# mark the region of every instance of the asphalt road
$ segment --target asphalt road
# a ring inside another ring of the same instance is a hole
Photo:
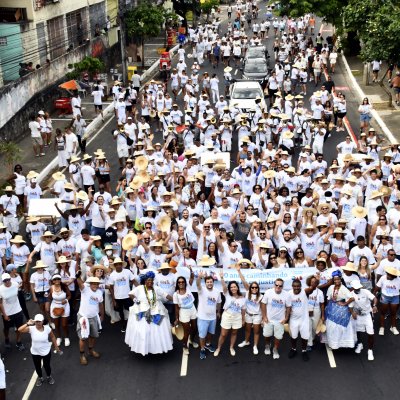
[[[61,400],[79,397],[83,399],[112,400],[122,400],[136,398],[145,400],[156,399],[178,400],[188,398],[197,400],[226,398],[232,400],[247,398],[261,399],[265,397],[309,399],[357,399],[397,398],[397,381],[399,374],[399,338],[389,334],[383,337],[376,336],[375,362],[368,362],[365,349],[361,355],[357,355],[351,350],[340,350],[333,353],[336,368],[331,367],[325,346],[317,345],[308,363],[303,362],[300,357],[288,360],[289,340],[287,336],[283,340],[280,360],[273,360],[263,354],[263,338],[258,357],[252,354],[251,348],[237,349],[236,357],[230,357],[227,343],[218,359],[210,355],[203,361],[199,360],[199,350],[192,350],[189,357],[186,376],[181,377],[182,352],[180,343],[176,343],[173,351],[165,355],[143,357],[132,353],[124,343],[124,334],[119,332],[119,327],[106,322],[97,347],[102,356],[99,360],[90,359],[87,367],[80,367],[76,333],[71,327],[71,347],[65,350],[62,356],[54,355],[52,360],[53,372],[56,384],[52,386],[45,384],[40,388],[34,388],[29,399],[51,398]],[[29,351],[21,353],[14,349],[5,353],[4,346],[0,346],[7,370],[7,399],[22,399],[32,377],[33,367]],[[110,133],[115,125],[115,118],[104,125],[95,141],[87,147],[90,153],[99,148],[104,149],[111,164],[111,176],[115,183],[119,176],[115,142]],[[337,87],[346,94],[348,105],[348,119],[354,131],[358,131],[357,103],[339,61],[337,71],[333,78]],[[344,139],[345,133],[333,133],[326,143],[324,156],[328,163],[336,156],[335,145]],[[271,55],[273,40],[271,36],[266,42]],[[215,72],[206,62],[203,71]],[[223,67],[219,66],[218,73],[222,81]],[[240,332],[238,342],[242,341],[244,333]],[[237,149],[231,154],[234,160]],[[313,90],[310,86],[308,90],[309,96]],[[222,16],[226,17],[225,7]],[[227,24],[223,22],[222,31]],[[322,28],[323,35],[328,34]],[[235,77],[240,78],[239,71]],[[30,303],[31,308],[37,307]],[[156,136],[156,141],[162,139]]]

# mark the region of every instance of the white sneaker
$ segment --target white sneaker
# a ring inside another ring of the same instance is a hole
[[[271,355],[271,350],[269,346],[268,345],[265,349],[264,354],[268,356]]]
[[[390,330],[394,335],[399,335],[399,332],[396,327],[391,327]]]
[[[250,342],[242,341],[244,342],[242,342],[239,344],[238,345],[239,348],[244,348],[242,347],[249,346],[250,344]]]
[[[280,357],[278,350],[274,348],[273,351],[273,359],[279,359]]]
[[[65,347],[69,347],[70,345],[70,339],[68,338],[66,338],[64,339]]]
[[[236,353],[234,349],[235,348],[230,348],[230,352],[231,356],[235,356],[236,354]]]
[[[368,359],[369,361],[373,361],[374,359],[373,350],[368,350]]]
[[[381,327],[379,330],[379,335],[383,336],[384,334],[384,327]]]
[[[61,338],[57,338],[56,340],[57,346],[60,346],[61,345],[62,339]]]
[[[362,343],[358,343],[355,349],[355,353],[360,354],[363,348],[363,344]]]
[[[219,349],[215,349],[217,350],[213,353],[214,357],[218,357],[219,356],[220,350]]]
[[[259,353],[257,346],[253,346],[253,353],[254,355],[258,355]]]

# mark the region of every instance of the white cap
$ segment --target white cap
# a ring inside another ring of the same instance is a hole
[[[35,315],[33,320],[36,322],[43,322],[44,320],[44,316],[41,314],[37,314]]]
[[[2,281],[3,281],[7,279],[11,279],[11,278],[10,274],[6,273],[3,273],[2,276]]]
[[[358,290],[356,289],[361,289],[363,287],[361,283],[359,282],[361,281],[355,280],[351,282],[351,285],[353,289]]]

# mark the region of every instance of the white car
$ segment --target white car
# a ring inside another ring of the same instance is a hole
[[[255,109],[256,104],[255,101],[257,97],[261,97],[261,107],[266,108],[263,91],[261,85],[256,81],[244,80],[246,81],[237,81],[230,85],[230,89],[229,93],[230,97],[230,107],[235,106],[235,105],[244,112],[251,111],[249,110]]]

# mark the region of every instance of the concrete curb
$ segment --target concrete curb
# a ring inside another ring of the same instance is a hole
[[[345,56],[342,51],[342,60],[344,64],[346,71],[357,94],[361,102],[361,100],[366,96],[355,78],[352,73],[349,65]],[[373,117],[383,132],[387,137],[391,143],[396,143],[397,141],[392,133],[382,119],[376,110],[372,109],[371,113]]]
[[[58,164],[58,157],[55,157],[40,173],[37,179],[39,183],[43,181],[50,173],[52,170],[57,168]],[[102,120],[98,115],[87,127],[86,134],[90,136],[93,132],[100,128],[103,124]],[[142,80],[146,81],[154,76],[158,71],[159,61],[156,61],[142,76]],[[114,114],[114,106],[113,102],[103,110],[104,119],[106,119]],[[92,135],[87,142],[87,145],[97,138],[99,131]],[[172,60],[174,53],[179,47],[179,45],[175,45],[169,52]],[[104,122],[107,123],[108,121]]]

